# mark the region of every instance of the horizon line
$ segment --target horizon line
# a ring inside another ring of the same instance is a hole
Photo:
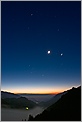
[[[6,92],[16,94],[20,94],[18,95],[22,94],[35,95],[55,95],[61,93],[62,91],[61,92],[57,92],[45,93],[21,93],[23,92],[20,93],[16,92],[12,92],[5,90],[1,90],[1,92]]]
[[[43,92],[45,93],[41,92],[43,93],[37,92],[38,93],[34,92],[36,93],[27,92],[29,93],[23,92],[18,93],[20,92],[13,92],[15,91],[11,92],[13,91],[1,90],[2,92],[6,92],[16,94],[26,94],[31,95],[29,94],[33,95],[31,94],[36,95],[36,94],[39,95],[55,95],[63,92],[71,89],[74,87],[75,88],[77,88],[82,85],[76,85],[78,86],[73,86],[69,88],[62,91],[57,92],[59,91],[55,92]]]

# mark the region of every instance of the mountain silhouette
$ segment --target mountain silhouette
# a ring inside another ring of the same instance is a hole
[[[45,102],[43,101],[39,103],[39,106],[46,108],[57,102],[61,97],[63,95],[67,93],[67,91],[63,91],[65,92],[59,93],[56,95],[55,95],[49,100]]]
[[[57,102],[50,106],[46,109],[40,114],[38,115],[34,118],[31,116],[29,117],[29,121],[81,121],[81,86],[77,87],[79,88],[75,88],[73,87],[72,89],[68,90],[66,94],[62,95],[62,96]]]
[[[27,99],[28,98],[22,97],[18,98],[8,98],[2,99],[1,97],[1,106],[3,107],[16,108],[22,108],[26,109],[26,107],[31,108],[35,107],[36,105],[36,103],[32,101]]]
[[[8,92],[1,91],[1,97],[2,99],[9,98],[17,98],[22,97],[20,95]]]

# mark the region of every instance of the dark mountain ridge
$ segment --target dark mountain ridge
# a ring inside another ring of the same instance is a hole
[[[32,101],[27,99],[28,98],[22,97],[19,98],[9,98],[1,99],[1,106],[3,107],[7,106],[5,107],[12,108],[20,108],[18,109],[22,108],[26,109],[26,107],[31,108],[33,108],[38,105],[36,103]]]
[[[1,91],[1,97],[2,99],[9,98],[17,98],[22,97],[20,95],[8,92]]]
[[[62,95],[62,97],[54,104],[49,107],[40,114],[38,115],[34,118],[31,116],[29,117],[29,121],[81,121],[81,86],[77,87],[79,88],[75,88],[73,87],[72,89],[68,90],[66,94]]]
[[[2,99],[7,98],[18,98],[23,97],[27,98],[27,99],[32,101],[36,103],[40,103],[42,101],[47,101],[53,97],[55,95],[47,94],[30,94],[24,93],[20,94],[16,94],[8,92],[1,91],[1,97]]]
[[[38,105],[36,103],[32,101],[27,99],[28,98],[22,97],[19,95],[13,93],[7,92],[5,92],[1,91],[1,107],[12,108],[22,108],[26,109],[26,107],[31,108],[35,107],[36,106]]]
[[[55,95],[49,100],[45,102],[44,101],[39,103],[40,106],[46,108],[50,106],[56,102],[61,98],[61,96],[67,93],[67,91],[63,91],[65,92],[57,93],[59,94]]]

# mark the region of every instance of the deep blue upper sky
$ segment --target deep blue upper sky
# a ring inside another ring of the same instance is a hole
[[[1,4],[1,62],[2,90],[5,90],[13,92],[24,92],[28,93],[33,92],[31,93],[38,92],[57,92],[55,91],[66,89],[70,87],[80,85],[81,81],[81,3],[80,1],[76,2],[70,2],[72,1],[66,2],[58,2],[54,1],[52,2],[48,1],[44,2],[40,1],[35,2],[31,1],[17,2],[18,1],[8,2],[2,1]],[[51,52],[49,55],[47,52],[49,49]],[[63,54],[62,56],[60,55]]]

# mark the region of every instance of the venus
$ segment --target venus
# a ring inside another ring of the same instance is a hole
[[[49,54],[50,54],[50,51],[46,52]]]

